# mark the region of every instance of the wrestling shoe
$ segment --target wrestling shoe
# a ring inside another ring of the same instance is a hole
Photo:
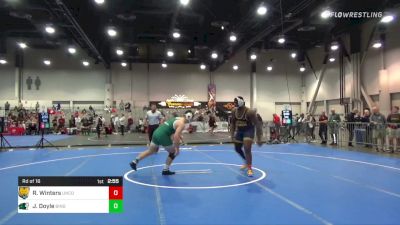
[[[253,170],[252,169],[248,169],[247,172],[247,176],[249,177],[253,177]]]
[[[131,164],[129,164],[132,169],[132,170],[137,171],[137,161],[135,160],[131,162],[129,163]]]
[[[175,172],[168,170],[164,169],[162,172],[162,175],[174,175],[175,173]]]

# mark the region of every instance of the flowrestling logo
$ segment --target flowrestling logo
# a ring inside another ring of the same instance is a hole
[[[367,12],[353,11],[349,12],[337,11],[327,11],[326,10],[325,15],[321,15],[324,17],[325,16],[327,18],[336,18],[351,19],[370,18],[382,18],[384,14],[383,12]]]

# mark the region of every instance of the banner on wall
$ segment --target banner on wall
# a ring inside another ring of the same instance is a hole
[[[207,104],[200,102],[198,102],[188,98],[187,96],[183,95],[175,95],[165,101],[155,102],[149,102],[152,104],[156,104],[158,107],[163,108],[176,108],[174,109],[183,108],[196,108],[203,107]]]
[[[208,99],[209,103],[211,101],[216,101],[216,85],[214,84],[209,84],[208,87]]]
[[[234,102],[217,102],[216,105],[219,110],[230,111],[235,107]]]

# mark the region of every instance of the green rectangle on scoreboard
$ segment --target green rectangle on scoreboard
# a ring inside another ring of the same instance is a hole
[[[123,201],[121,200],[109,200],[109,213],[122,213],[123,211]]]

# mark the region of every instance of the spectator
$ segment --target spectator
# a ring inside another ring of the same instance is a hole
[[[57,125],[58,121],[58,120],[57,116],[55,116],[52,121],[53,132],[56,133],[58,133],[58,123]]]
[[[312,133],[314,126],[311,115],[309,114],[308,114],[304,121],[305,126],[306,124],[305,130],[306,128],[305,132],[306,130],[306,136],[305,140],[308,144],[311,141],[312,137]]]
[[[372,131],[370,123],[370,110],[368,109],[364,109],[364,111],[362,117],[361,116],[360,120],[362,123],[362,127],[365,128],[366,131],[365,144],[366,142],[365,147],[373,147],[371,146],[372,140]]]
[[[71,115],[69,122],[69,128],[71,128],[76,127],[74,115]]]
[[[340,116],[337,113],[336,115],[335,109],[331,109],[331,116],[330,116],[328,121],[330,133],[331,135],[332,141],[330,145],[336,146],[338,141],[337,138],[338,140],[339,123],[341,120]]]
[[[311,130],[311,135],[312,141],[315,141],[315,134],[316,120],[314,116],[315,115],[311,115],[311,121],[313,126]]]
[[[328,117],[327,117],[325,112],[323,111],[320,116],[319,119],[319,135],[322,141],[321,144],[327,145],[327,129]]]
[[[280,135],[280,131],[281,123],[280,118],[275,112],[273,115],[273,121],[276,133],[276,136],[279,137]]]
[[[348,145],[349,147],[353,147],[353,144],[352,144],[354,137],[354,131],[356,119],[356,117],[358,113],[358,109],[353,109],[353,111],[347,115],[346,119],[348,124],[347,123],[347,128],[349,131],[349,140]]]
[[[124,136],[125,129],[126,123],[126,119],[124,115],[125,114],[121,114],[121,117],[119,118],[120,128],[122,136]]]
[[[144,128],[144,122],[143,118],[140,118],[139,121],[137,128],[137,131],[140,132],[144,133],[145,129]]]
[[[5,110],[6,112],[10,111],[10,105],[8,101],[6,101],[5,106]]]
[[[105,124],[105,119],[101,116],[103,115],[100,115],[97,120],[96,126],[96,130],[98,139],[100,139],[101,134],[101,130],[102,130]]]
[[[305,120],[305,116],[304,113],[301,113],[300,116],[297,121],[297,128],[296,135],[300,134],[301,132],[302,134],[304,129],[303,124]]]
[[[65,131],[64,129],[65,127],[65,117],[63,116],[61,116],[58,121],[58,131],[59,133],[63,133],[64,135]]]
[[[392,111],[390,115],[389,113],[387,120],[388,126],[387,130],[388,136],[388,146],[392,146],[393,143],[393,149],[392,147],[391,153],[394,153],[394,151],[397,151],[398,140],[400,137],[400,119],[399,108],[398,106],[394,106],[393,108],[392,106]]]
[[[81,119],[79,115],[79,114],[75,116],[75,124],[78,130],[82,129],[81,128],[81,124],[82,126],[81,121]]]
[[[298,124],[298,114],[296,113],[292,118],[292,122],[290,126],[290,133],[291,137],[295,137],[296,133],[296,129]]]
[[[128,102],[126,103],[125,104],[125,111],[130,112],[131,112],[131,104],[132,103]]]
[[[128,122],[127,129],[129,132],[130,133],[132,129],[133,124],[134,124],[132,116],[129,116],[128,118]]]
[[[217,127],[216,122],[215,116],[212,114],[210,114],[208,124],[209,122],[209,129],[210,127],[209,133],[214,134],[214,129]]]
[[[118,115],[117,114],[114,118],[114,121],[115,133],[118,134],[120,128],[120,124]]]
[[[39,110],[40,106],[38,100],[35,106],[35,111],[38,112],[39,112]]]
[[[379,107],[376,106],[372,108],[373,113],[370,118],[370,121],[372,125],[372,133],[374,144],[376,144],[376,150],[377,152],[381,151],[385,151],[384,147],[385,143],[384,138],[385,140],[385,136],[386,128],[385,130],[386,124],[386,119],[384,115],[380,113]]]
[[[121,112],[124,111],[125,107],[125,105],[122,99],[119,104],[119,109]]]

